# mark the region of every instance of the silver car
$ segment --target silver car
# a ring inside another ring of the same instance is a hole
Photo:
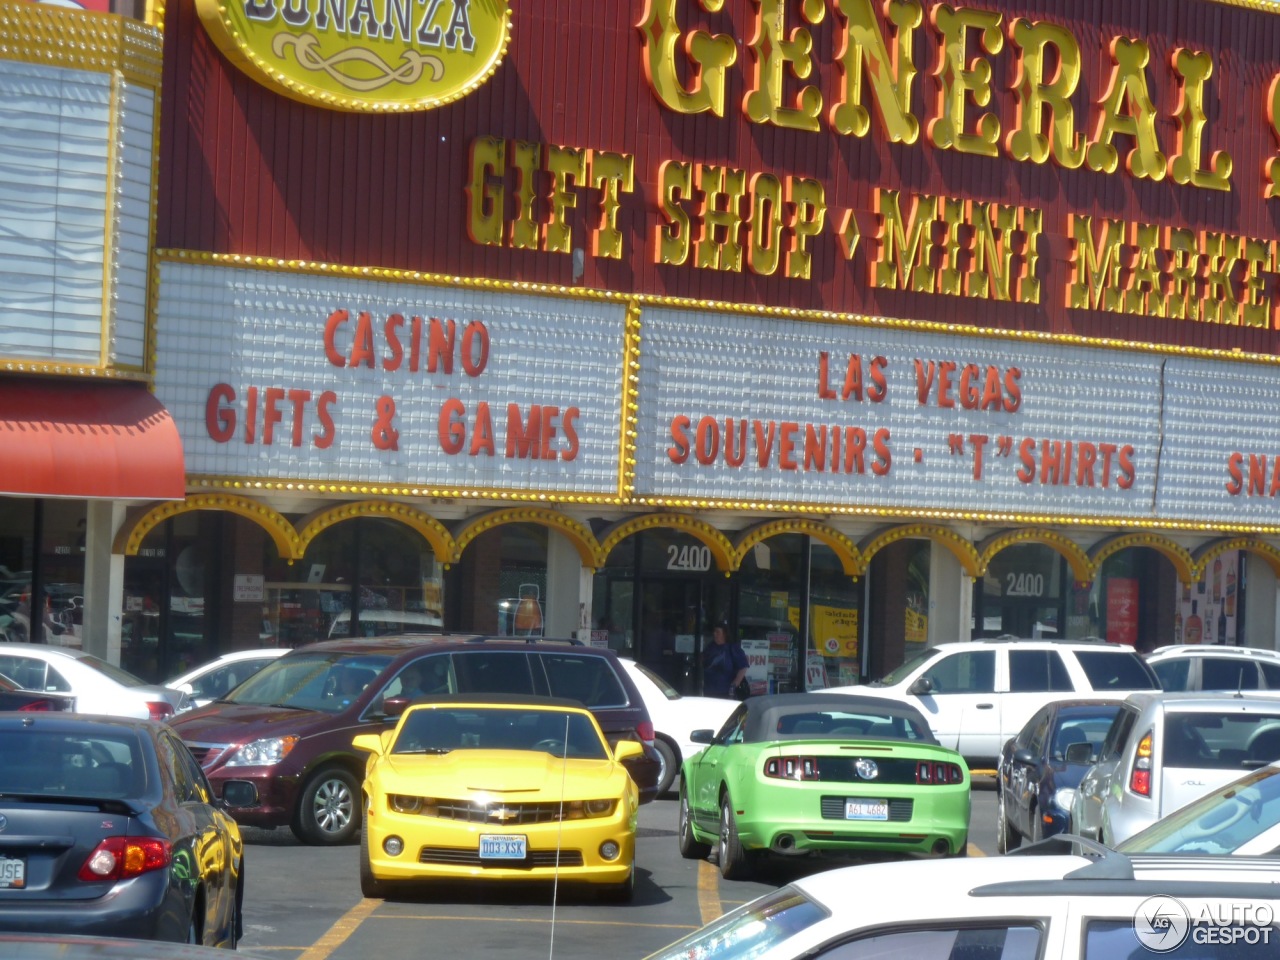
[[[1280,697],[1251,694],[1166,693],[1132,695],[1125,700],[1103,743],[1096,763],[1084,774],[1072,805],[1071,830],[1112,847],[1177,809],[1220,786],[1280,758]]]

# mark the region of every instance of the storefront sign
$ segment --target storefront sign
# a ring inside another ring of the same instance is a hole
[[[324,277],[185,263],[162,264],[156,392],[180,427],[188,474],[374,484],[438,491],[564,491],[576,495],[617,495],[622,405],[625,306],[613,303],[328,276]]]
[[[862,325],[814,322],[688,309],[656,308],[643,310],[642,390],[639,400],[636,494],[666,503],[709,502],[834,505],[848,503],[887,508],[1239,521],[1274,519],[1280,488],[1280,379],[1269,366],[1109,349]],[[1024,581],[1012,585],[1026,594],[1037,585]],[[1206,415],[1219,425],[1206,432]]]
[[[422,0],[416,4],[391,0],[195,0],[206,31],[231,62],[260,83],[278,93],[335,110],[388,111],[426,109],[458,99],[485,82],[501,62],[508,42],[511,16],[507,0]]]
[[[265,595],[265,579],[263,575],[249,574],[235,574],[233,582],[233,596],[234,602],[261,602]]]
[[[1106,638],[1109,642],[1127,644],[1132,646],[1137,642],[1138,629],[1139,588],[1137,580],[1132,578],[1113,577],[1106,579]]]

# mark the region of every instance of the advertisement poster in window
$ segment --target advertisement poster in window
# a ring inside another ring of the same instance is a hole
[[[1133,578],[1111,577],[1106,582],[1106,638],[1108,642],[1136,645],[1138,630],[1138,581]]]

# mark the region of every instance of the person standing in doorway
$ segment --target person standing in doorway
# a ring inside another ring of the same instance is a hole
[[[723,621],[716,625],[713,631],[713,642],[703,651],[703,677],[704,695],[722,698],[734,698],[734,688],[747,677],[749,665],[748,659],[738,642],[730,641],[728,623]]]

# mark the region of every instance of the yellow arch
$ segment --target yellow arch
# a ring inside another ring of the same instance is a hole
[[[1179,544],[1159,534],[1151,533],[1134,533],[1120,535],[1103,540],[1091,548],[1090,555],[1095,574],[1101,570],[1105,560],[1124,549],[1135,547],[1143,547],[1156,550],[1168,559],[1174,566],[1180,580],[1184,583],[1191,583],[1199,578],[1198,567],[1190,552]]]
[[[393,501],[370,500],[346,503],[317,511],[302,520],[299,534],[300,548],[303,553],[314,539],[323,531],[343,521],[361,517],[386,518],[406,525],[424,537],[431,546],[437,560],[443,563],[451,559],[454,549],[454,539],[446,527],[433,517],[409,505]]]
[[[993,536],[979,545],[981,556],[981,570],[985,573],[995,556],[1010,546],[1026,543],[1039,543],[1050,547],[1066,558],[1072,570],[1074,579],[1079,582],[1092,582],[1097,568],[1096,564],[1080,546],[1068,538],[1055,532],[1036,528],[1021,528]]]
[[[1259,555],[1266,561],[1276,576],[1280,579],[1280,550],[1266,542],[1250,536],[1241,536],[1211,542],[1198,549],[1195,556],[1194,580],[1198,580],[1203,577],[1210,563],[1221,554],[1233,550],[1245,550]]]
[[[498,526],[509,523],[535,523],[552,529],[567,537],[578,552],[584,567],[594,569],[602,565],[598,542],[589,527],[557,511],[540,507],[515,507],[499,509],[477,516],[466,522],[455,534],[451,562],[458,562],[467,546],[479,535]]]
[[[861,555],[862,572],[866,572],[875,553],[891,544],[904,539],[929,539],[947,548],[957,559],[967,574],[972,577],[978,577],[984,569],[977,551],[969,541],[946,527],[925,523],[913,523],[888,528],[864,540],[861,545]]]
[[[845,574],[857,578],[864,569],[863,558],[856,544],[848,537],[834,528],[817,521],[800,519],[768,521],[747,529],[739,535],[733,558],[733,569],[739,569],[748,552],[757,544],[774,536],[785,534],[803,534],[819,540],[831,548],[840,560]]]
[[[673,528],[689,534],[710,548],[717,570],[728,573],[737,569],[737,558],[734,548],[726,536],[713,526],[690,516],[674,513],[655,513],[633,517],[618,523],[606,530],[599,546],[602,566],[613,549],[626,538],[643,530],[659,528]]]
[[[272,539],[281,558],[288,560],[301,560],[303,553],[297,531],[285,517],[270,507],[250,499],[233,495],[213,494],[188,496],[185,500],[166,502],[144,511],[131,523],[127,523],[117,532],[112,552],[129,556],[136,556],[143,540],[156,526],[173,517],[200,510],[217,510],[229,512],[247,519],[259,525]]]

